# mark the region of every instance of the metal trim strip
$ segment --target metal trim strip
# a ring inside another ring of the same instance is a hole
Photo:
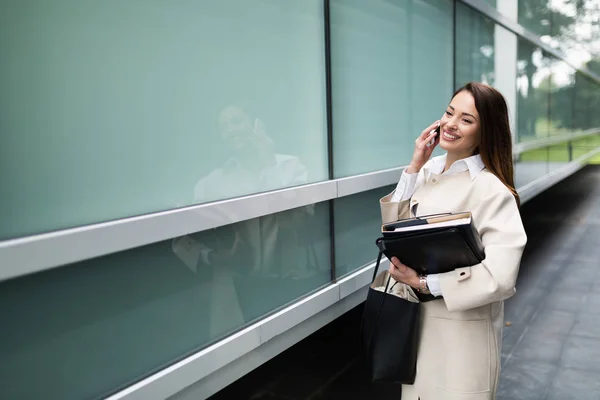
[[[548,147],[553,145],[571,141],[595,135],[600,133],[600,129],[598,128],[588,130],[584,131],[565,135],[555,136],[527,142],[518,143],[513,146],[513,155],[518,155],[527,151]]]
[[[181,391],[185,391],[205,379],[214,379],[218,374],[219,386],[203,384],[201,388],[202,396],[195,392],[193,398],[205,398],[215,393],[223,387],[253,369],[333,320],[363,301],[365,297],[365,287],[370,281],[375,262],[368,265],[313,294],[195,354],[107,398],[107,400],[155,400],[164,399],[175,395]],[[262,354],[270,352],[270,357],[261,357],[258,363],[254,362],[236,369],[227,368],[230,364],[242,359],[247,354],[260,349]],[[288,336],[287,344],[277,352],[271,352],[266,350],[284,336]],[[344,299],[352,299],[352,304],[343,304]],[[388,263],[382,263],[380,268],[387,268]],[[224,376],[225,371],[232,371],[228,376]],[[321,314],[325,318],[312,318]],[[331,313],[331,309],[338,310]]]

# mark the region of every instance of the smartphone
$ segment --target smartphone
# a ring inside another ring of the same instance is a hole
[[[261,132],[265,133],[265,126],[263,122],[260,119],[256,118],[255,118],[253,130],[254,133]]]
[[[441,125],[437,125],[439,126],[433,131],[434,133],[431,140],[428,144],[428,146],[429,146],[433,145],[436,139],[437,135],[439,135],[441,131]]]

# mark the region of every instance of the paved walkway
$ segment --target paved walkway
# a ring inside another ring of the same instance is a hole
[[[498,400],[539,400],[600,399],[600,167],[590,166],[540,196],[524,206],[523,212],[529,239],[527,250],[523,258],[516,296],[506,302],[505,319],[512,324],[504,329],[501,381]]]
[[[521,209],[529,240],[522,262],[516,295],[506,302],[506,320],[511,324],[504,329],[501,381],[497,400],[584,400],[591,399],[600,400],[600,166],[588,166],[583,170],[525,204]],[[360,362],[356,355],[357,334],[361,311],[359,306],[214,396],[213,400],[230,399],[315,400],[360,399],[371,400],[400,399],[400,387],[392,385],[372,385],[367,382]]]

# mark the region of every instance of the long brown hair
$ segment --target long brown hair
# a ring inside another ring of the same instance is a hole
[[[521,203],[514,184],[514,171],[513,166],[512,143],[507,104],[502,94],[490,86],[476,82],[469,82],[454,93],[453,98],[462,91],[467,91],[473,96],[480,119],[480,144],[475,152],[479,153],[486,168],[497,177],[511,192],[515,198],[518,206]]]

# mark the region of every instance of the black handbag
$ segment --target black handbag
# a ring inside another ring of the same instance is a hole
[[[392,293],[395,284],[390,288],[390,276],[388,270],[377,274],[383,252],[379,252],[372,280],[365,303],[361,324],[361,345],[364,355],[366,367],[372,382],[385,382],[390,383],[413,384],[416,375],[417,348],[418,344],[420,304],[413,294],[404,287],[405,293],[411,295],[411,301]],[[384,291],[374,289],[382,286],[386,281]]]

